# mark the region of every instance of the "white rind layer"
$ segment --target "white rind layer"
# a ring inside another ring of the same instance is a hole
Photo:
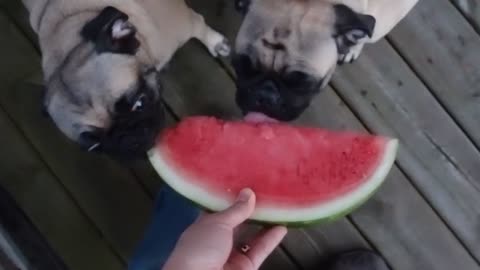
[[[345,213],[357,207],[369,198],[383,183],[395,161],[398,148],[398,140],[392,139],[387,142],[382,160],[372,176],[356,189],[335,199],[313,206],[282,209],[271,207],[258,207],[252,217],[252,220],[271,223],[306,223],[313,221],[331,218]],[[149,153],[149,157],[152,164],[156,170],[167,184],[179,193],[194,202],[212,211],[220,211],[229,207],[232,202],[224,199],[213,196],[205,189],[194,184],[183,175],[181,171],[176,169],[174,164],[170,164],[167,156],[163,152],[160,146]]]

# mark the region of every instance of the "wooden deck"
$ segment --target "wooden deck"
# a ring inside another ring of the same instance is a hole
[[[359,247],[374,249],[384,256],[392,270],[471,270],[480,269],[480,3],[466,0],[420,0],[419,6],[384,41],[369,47],[355,64],[342,67],[338,70],[329,88],[324,91],[300,120],[301,124],[342,129],[366,130],[398,137],[402,143],[397,162],[386,184],[372,200],[349,217],[332,224],[306,229],[291,230],[287,238],[265,266],[266,270],[318,269],[319,263],[331,254]],[[162,183],[145,161],[132,164],[119,164],[105,157],[83,153],[65,139],[40,112],[41,76],[39,51],[19,0],[1,0],[0,5],[0,140],[3,146],[0,152],[0,184],[10,192],[52,246],[71,269],[123,269],[148,220],[154,196]],[[240,115],[234,103],[233,74],[227,62],[213,60],[199,44],[191,42],[177,54],[165,79],[167,88],[165,98],[174,113],[172,119],[198,114],[211,114],[231,118]],[[227,0],[192,1],[192,6],[206,16],[208,22],[233,40],[241,19],[233,10],[233,1]]]

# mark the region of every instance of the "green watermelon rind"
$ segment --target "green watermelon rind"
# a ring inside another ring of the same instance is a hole
[[[370,184],[368,191],[355,194],[358,198],[343,205],[337,207],[327,215],[316,216],[312,215],[296,219],[282,220],[282,218],[270,216],[268,214],[268,210],[264,210],[263,216],[253,216],[251,222],[267,225],[284,225],[290,227],[305,227],[323,223],[329,223],[344,217],[354,211],[361,206],[372,197],[381,186],[385,180],[395,161],[396,155],[398,148],[398,140],[394,139],[389,139],[386,144],[382,160],[377,167],[371,178],[365,181],[357,189],[353,190],[347,194],[340,196],[339,200],[348,200],[355,193]],[[182,170],[175,168],[174,164],[168,160],[168,150],[159,146],[148,153],[150,161],[157,172],[171,188],[201,208],[213,212],[220,211],[227,208],[229,203],[224,200],[215,198],[208,194],[207,190],[196,190],[197,194],[204,193],[204,197],[208,199],[202,199],[192,193],[196,192],[188,192],[186,186],[190,185],[197,189],[202,189],[194,185],[189,184],[188,177],[182,176]],[[325,203],[321,203],[316,212],[319,213]],[[287,212],[294,213],[300,209],[288,209]],[[182,180],[186,184],[179,184]],[[279,211],[283,211],[280,209],[273,209]],[[216,200],[218,202],[210,202]],[[285,216],[290,216],[286,213]]]
[[[272,225],[280,225],[285,226],[291,228],[304,228],[313,226],[319,224],[325,224],[332,223],[341,219],[347,216],[352,213],[359,208],[366,202],[375,194],[378,189],[374,190],[366,199],[360,202],[356,205],[341,212],[333,216],[323,218],[314,220],[294,222],[275,222],[260,220],[255,220],[253,219],[249,220],[249,223],[254,224],[265,226]],[[213,210],[209,209],[195,201],[186,197],[185,198],[190,202],[206,212],[214,212]]]

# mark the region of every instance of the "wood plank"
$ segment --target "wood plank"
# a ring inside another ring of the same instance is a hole
[[[18,269],[31,269],[68,270],[67,266],[52,247],[48,243],[45,238],[38,229],[31,221],[9,193],[0,185],[0,252],[5,251],[6,258],[16,264]],[[13,267],[9,268],[7,265],[7,269],[17,269]],[[0,265],[2,265],[2,260],[0,257]]]
[[[459,263],[469,269],[478,269],[477,265],[460,243],[410,183],[406,177],[398,168],[394,168],[389,180],[383,188],[372,201],[352,216],[356,225],[376,248],[382,252],[394,269],[450,269]],[[334,126],[338,125],[360,130],[362,126],[346,106],[342,106],[339,98],[332,92],[326,91],[315,103],[311,110],[316,112],[311,114],[307,113],[303,118],[303,122],[312,125]],[[206,18],[209,22],[227,32],[229,37],[234,37],[239,22],[234,22],[232,13],[224,12],[232,8],[225,8],[225,2],[217,2],[217,11],[211,4],[211,9],[205,8],[213,13],[214,18]],[[195,108],[192,103],[188,108],[192,110]],[[206,4],[202,2],[198,4],[204,7]],[[368,81],[368,77],[363,76]]]
[[[473,145],[449,116],[435,100],[430,93],[407,67],[402,60],[386,42],[381,42],[367,49],[361,59],[354,65],[341,68],[332,83],[371,130],[392,135],[401,139],[402,145],[399,153],[398,160],[400,166],[462,241],[478,259],[480,244],[478,240],[478,217],[480,213],[479,181],[480,177],[480,155]]]
[[[145,191],[152,200],[156,197],[161,188],[163,184],[162,179],[158,175],[151,165],[147,158],[144,159],[136,160],[130,162],[124,165],[129,168],[136,177],[138,182],[139,182]]]
[[[397,48],[408,63],[450,113],[475,142],[476,146],[480,148],[480,126],[477,121],[480,117],[480,87],[480,55],[477,50],[480,46],[480,37],[462,16],[447,0],[422,0],[408,17],[391,33],[390,38],[393,45]]]
[[[264,264],[261,266],[260,270],[292,270],[299,269],[297,265],[295,265],[291,259],[290,259],[282,248],[278,248],[273,251],[273,252],[266,260]]]
[[[0,7],[9,18],[12,22],[13,21],[16,25],[35,47],[39,51],[38,41],[37,36],[33,30],[30,26],[30,22],[29,22],[26,8],[22,4],[21,0],[0,0]]]
[[[307,230],[303,229],[290,229],[289,233],[284,242],[284,246],[287,251],[303,269],[318,269],[320,265],[329,260],[332,256],[355,249],[370,249],[372,248],[351,224],[348,219],[342,219],[328,224],[324,224],[313,226]]]
[[[113,251],[94,225],[86,218],[80,209],[44,163],[41,160],[37,153],[24,138],[23,134],[16,129],[14,125],[6,116],[4,111],[0,109],[0,129],[2,133],[0,140],[3,146],[0,152],[0,184],[10,192],[35,225],[46,238],[49,243],[58,253],[70,269],[123,269],[123,264]]]
[[[138,180],[143,186],[152,199],[156,198],[163,184],[163,181],[155,170],[151,165],[148,159],[146,157],[145,159],[132,161],[125,165],[131,168],[133,172],[137,177]],[[175,117],[168,113],[167,112],[166,122],[166,126],[169,127],[176,124]]]
[[[14,114],[8,113],[16,120],[18,125],[30,140],[45,161],[55,174],[66,187],[89,217],[98,227],[118,253],[127,260],[141,236],[150,216],[152,208],[152,201],[138,183],[129,170],[103,156],[96,156],[80,151],[77,146],[66,141],[51,124],[48,120],[38,115],[40,95],[39,86],[17,87],[12,95],[8,97],[10,104],[23,104],[22,112],[14,110],[13,106],[3,103]],[[26,98],[25,91],[31,92],[30,98]]]
[[[39,58],[29,41],[25,39],[5,16],[0,16],[0,29],[3,48],[0,53],[2,61],[2,69],[0,75],[4,87],[0,90],[0,104],[14,121],[39,153],[46,163],[65,186],[88,216],[98,227],[118,253],[126,260],[141,236],[149,217],[152,206],[152,202],[129,170],[103,156],[85,153],[63,137],[50,121],[41,115],[41,86],[34,87],[22,85],[17,87],[13,87],[14,81],[21,78],[33,70],[39,71]]]
[[[239,111],[232,96],[231,89],[234,89],[235,85],[223,68],[218,64],[198,42],[190,42],[176,54],[169,65],[168,71],[165,75],[164,85],[166,89],[164,93],[164,97],[167,102],[174,110],[177,115],[181,117],[199,114],[204,114],[220,116],[231,115],[239,115]],[[193,111],[191,105],[195,105]]]
[[[452,3],[461,11],[477,30],[479,33],[480,31],[480,4],[478,1],[474,0],[451,0]]]
[[[0,78],[2,81],[3,87],[9,85],[38,71],[38,66],[39,62],[37,53],[32,48],[29,42],[24,42],[23,37],[18,31],[16,27],[9,19],[5,13],[0,8],[0,30],[2,34],[0,37],[0,41],[2,45],[2,57],[6,54],[8,54],[8,58],[2,61],[0,68]],[[23,53],[22,59],[15,60],[16,55],[13,53]],[[21,42],[16,42],[17,40],[21,40]],[[12,51],[9,49],[15,49]]]

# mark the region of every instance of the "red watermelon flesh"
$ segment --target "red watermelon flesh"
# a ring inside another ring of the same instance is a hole
[[[359,133],[331,131],[313,128],[297,127],[279,123],[263,123],[227,122],[207,117],[194,117],[181,122],[178,126],[165,132],[159,140],[158,147],[151,152],[151,161],[164,180],[180,193],[192,200],[212,210],[221,210],[228,206],[240,190],[247,187],[253,189],[257,196],[257,220],[280,223],[302,223],[331,217],[344,213],[366,200],[378,187],[383,181],[393,163],[397,147],[396,140]]]

